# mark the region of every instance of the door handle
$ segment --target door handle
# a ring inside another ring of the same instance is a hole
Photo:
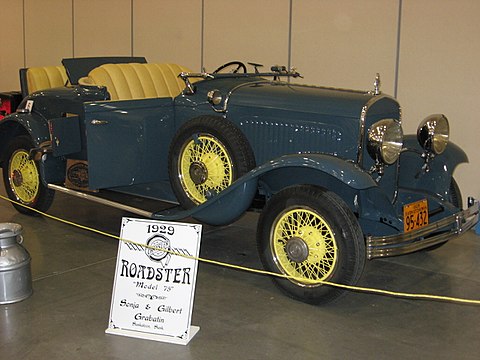
[[[93,119],[91,122],[92,125],[104,125],[108,124],[108,121],[102,120]]]

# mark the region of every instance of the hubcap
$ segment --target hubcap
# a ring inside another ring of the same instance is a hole
[[[208,177],[208,170],[204,164],[200,162],[195,162],[190,165],[190,167],[189,174],[194,184],[199,185],[204,183]]]
[[[312,209],[298,207],[285,210],[278,215],[273,224],[270,239],[270,244],[274,262],[283,274],[290,276],[289,280],[300,286],[319,286],[319,281],[324,281],[332,275],[336,265],[338,252],[334,232],[322,216]]]
[[[12,179],[14,186],[18,187],[22,185],[23,181],[23,177],[21,172],[15,169],[13,172],[12,177]]]
[[[307,260],[309,253],[309,249],[306,243],[302,238],[294,237],[287,241],[285,248],[285,250],[289,259],[294,262],[299,263]]]

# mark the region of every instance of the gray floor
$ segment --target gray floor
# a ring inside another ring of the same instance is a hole
[[[281,294],[267,277],[231,270],[208,264],[200,264],[192,323],[202,329],[187,346],[109,335],[105,334],[109,312],[117,248],[116,240],[41,217],[29,217],[17,213],[9,203],[0,199],[0,222],[16,222],[24,226],[25,246],[31,254],[34,295],[24,301],[9,305],[0,305],[0,359],[7,359],[322,359],[478,359],[480,350],[480,306],[455,304],[435,301],[411,300],[353,292],[333,305],[316,307],[294,301]],[[432,252],[424,252],[396,258],[368,262],[361,285],[397,291],[425,293],[480,299],[480,237],[470,232],[463,237]],[[203,257],[257,268],[261,267],[256,251],[255,234],[257,215],[249,214],[233,225],[218,228],[204,227],[201,253]],[[54,215],[118,235],[121,217],[129,214],[58,194],[49,213]]]

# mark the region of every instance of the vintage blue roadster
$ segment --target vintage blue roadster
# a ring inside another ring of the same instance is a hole
[[[367,259],[399,255],[439,246],[473,227],[478,220],[479,202],[469,197],[465,207],[453,175],[456,165],[467,161],[466,153],[449,141],[449,124],[445,115],[430,115],[420,122],[417,135],[403,135],[400,106],[394,98],[381,93],[377,76],[372,91],[357,91],[294,84],[290,79],[300,77],[297,72],[276,65],[265,73],[259,64],[228,63],[213,72],[194,73],[179,65],[147,63],[144,58],[85,58],[63,60],[63,67],[24,70],[22,79],[24,98],[16,111],[0,120],[0,158],[6,190],[18,211],[32,215],[31,208],[44,211],[51,205],[55,190],[127,210],[138,215],[161,220],[175,220],[191,217],[208,224],[221,225],[233,222],[248,210],[260,211],[257,233],[258,249],[265,269],[285,275],[274,279],[275,283],[291,297],[312,304],[326,303],[342,295],[345,290],[326,285],[324,281],[353,285],[360,279]],[[168,209],[152,212],[105,198],[113,192],[156,199],[177,204]],[[55,82],[65,86],[50,88]]]

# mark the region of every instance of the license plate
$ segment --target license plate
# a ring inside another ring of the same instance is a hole
[[[404,232],[408,232],[419,229],[429,224],[428,213],[428,204],[426,199],[411,203],[403,206],[404,222]]]

